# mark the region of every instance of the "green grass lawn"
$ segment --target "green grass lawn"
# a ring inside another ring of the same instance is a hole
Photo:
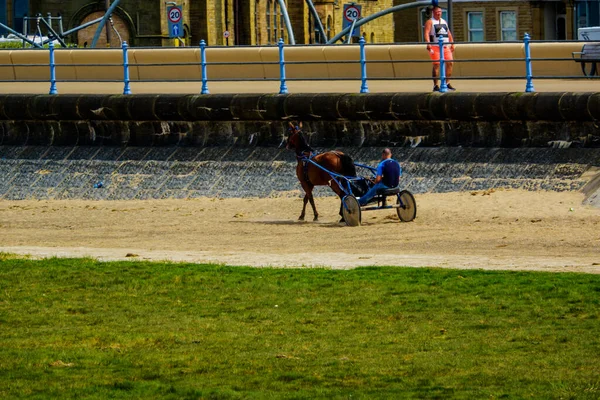
[[[102,263],[86,259],[23,260],[0,255],[0,398],[205,398],[212,399],[267,398],[562,398],[600,399],[600,275],[590,275],[395,268],[363,268],[347,271],[320,269],[255,269],[204,265],[132,262]]]

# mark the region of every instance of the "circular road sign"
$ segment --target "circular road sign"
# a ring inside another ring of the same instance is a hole
[[[169,21],[175,24],[179,23],[181,21],[182,17],[182,13],[180,8],[176,7],[173,7],[169,10],[168,15]]]
[[[344,17],[347,21],[352,22],[357,19],[361,17],[361,13],[358,7],[354,6],[350,6],[345,10],[344,15]]]

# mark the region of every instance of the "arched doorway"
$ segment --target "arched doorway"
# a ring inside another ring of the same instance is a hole
[[[126,41],[130,44],[130,34],[127,23],[119,16],[113,13],[112,18],[112,27],[110,22],[107,22],[103,29],[96,46],[98,48],[110,47],[117,48],[121,46],[121,41]],[[91,46],[93,38],[99,25],[95,24],[77,32],[77,41],[80,47],[87,47]],[[97,11],[89,14],[79,23],[82,25],[88,22],[102,17],[105,13],[101,11]],[[107,38],[110,38],[110,46],[107,46]],[[107,37],[107,28],[109,32]]]

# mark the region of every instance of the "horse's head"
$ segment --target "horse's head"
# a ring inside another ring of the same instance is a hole
[[[286,148],[290,150],[297,150],[301,146],[302,142],[301,132],[302,128],[302,123],[289,122],[288,127],[289,136],[287,141]]]

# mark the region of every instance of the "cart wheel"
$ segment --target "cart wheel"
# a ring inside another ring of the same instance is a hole
[[[402,222],[408,222],[412,221],[416,217],[417,209],[415,200],[413,195],[407,190],[402,190],[397,196],[397,202],[398,208],[396,208],[397,214],[399,218]]]
[[[342,212],[345,222],[347,226],[359,226],[361,223],[361,209],[359,204],[356,198],[352,195],[346,195],[342,200],[343,203]]]

